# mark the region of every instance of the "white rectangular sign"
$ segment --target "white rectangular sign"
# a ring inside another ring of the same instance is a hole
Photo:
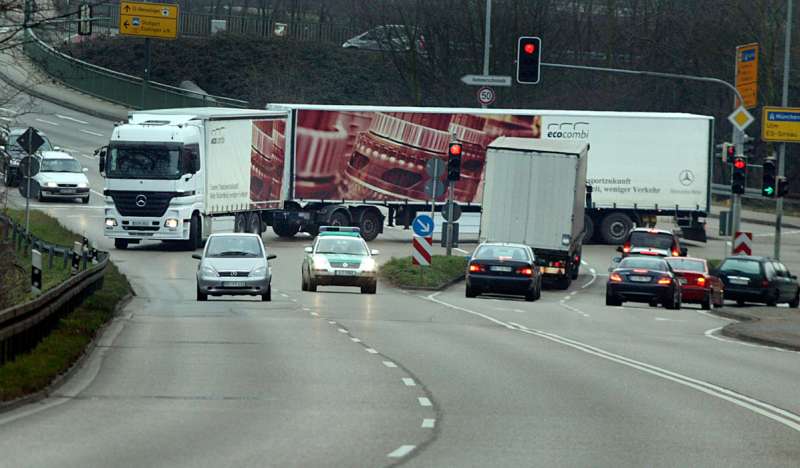
[[[468,85],[489,86],[504,86],[506,87],[511,86],[512,81],[510,76],[492,75],[464,75],[461,79],[462,82]]]

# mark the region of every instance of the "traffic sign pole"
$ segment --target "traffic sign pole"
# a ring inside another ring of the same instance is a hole
[[[787,0],[787,10],[785,32],[784,61],[783,75],[782,106],[788,107],[788,92],[790,68],[790,54],[791,40],[793,0]],[[781,237],[783,210],[783,197],[779,196],[776,203],[775,239],[774,242],[774,258],[780,260]],[[785,152],[786,142],[781,142],[778,154],[778,176],[782,178],[785,174]]]
[[[32,177],[31,172],[32,168],[32,164],[27,164],[26,172],[27,178],[25,214],[25,231],[26,235],[29,234],[29,219],[30,207],[31,185],[31,179]],[[32,145],[33,133],[29,128],[28,135],[28,143],[25,150],[30,150]]]
[[[483,75],[489,75],[491,30],[491,16],[492,0],[486,0],[485,23],[484,48],[483,69]],[[482,103],[482,108],[487,108],[488,104]]]

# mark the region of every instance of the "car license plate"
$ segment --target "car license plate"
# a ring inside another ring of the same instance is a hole
[[[225,281],[227,282],[223,282],[223,287],[236,288],[246,287],[244,282],[231,282]]]
[[[732,284],[741,285],[745,285],[749,284],[749,279],[745,278],[733,277],[729,277],[729,279]]]
[[[139,220],[131,220],[130,223],[131,225],[136,226],[149,226],[151,223],[149,221]]]
[[[62,189],[61,192],[63,194],[75,194],[76,192],[76,190],[72,189]]]
[[[352,276],[356,275],[356,271],[354,270],[336,270],[335,273],[338,276]]]
[[[631,276],[630,279],[635,282],[648,282],[650,281],[650,277],[646,276]]]
[[[504,272],[509,272],[512,270],[511,267],[505,266],[493,266],[489,268],[491,271]]]

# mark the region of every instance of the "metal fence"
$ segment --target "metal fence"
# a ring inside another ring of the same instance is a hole
[[[12,360],[17,356],[31,350],[54,329],[61,317],[73,310],[89,295],[101,287],[108,262],[108,253],[94,250],[90,252],[85,250],[81,254],[78,272],[59,285],[42,293],[39,297],[26,303],[0,310],[0,364]],[[72,254],[71,248],[47,243],[30,234],[26,234],[23,226],[0,214],[0,242],[11,243],[14,249],[29,255],[32,249],[37,249],[43,254],[43,269],[53,268],[56,262],[63,263],[63,269],[71,262]],[[44,260],[46,254],[47,264]]]
[[[24,49],[27,56],[50,76],[70,87],[105,100],[135,109],[146,109],[211,106],[244,108],[248,105],[246,101],[204,94],[152,81],[144,87],[142,78],[129,75],[104,68],[76,59],[58,51],[44,42],[31,30],[26,30]]]

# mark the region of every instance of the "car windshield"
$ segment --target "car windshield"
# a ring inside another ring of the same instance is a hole
[[[182,162],[180,148],[154,145],[142,145],[140,146],[123,146],[110,148],[106,169],[106,176],[110,178],[170,179],[178,179],[187,169]]]
[[[677,270],[697,272],[703,273],[706,270],[704,262],[700,260],[696,260],[681,258],[676,258],[675,257],[667,259],[667,261],[673,269]]]
[[[759,262],[754,260],[734,259],[726,259],[720,268],[720,271],[728,273],[735,272],[756,275],[760,274],[760,267]]]
[[[11,132],[8,137],[9,147],[10,150],[20,152],[24,152],[22,145],[21,147],[17,141],[17,139],[25,132],[25,128],[21,130],[15,130]],[[38,134],[42,137],[44,142],[37,151],[52,151],[53,149],[47,137],[41,133]]]
[[[620,263],[618,268],[627,269],[645,269],[657,271],[668,271],[669,269],[666,263],[662,260],[633,257],[624,258]]]
[[[262,256],[262,250],[257,238],[253,236],[217,236],[209,239],[205,257],[257,257]]]
[[[477,251],[472,258],[483,260],[501,260],[530,261],[530,259],[526,249],[522,247],[516,246],[490,245],[482,245]]]
[[[672,248],[673,238],[671,235],[664,233],[655,233],[638,231],[634,231],[631,235],[629,242],[632,248],[654,248],[668,250]]]
[[[57,172],[78,173],[83,172],[79,162],[73,159],[45,159],[41,162],[40,171],[43,172]]]
[[[357,255],[367,255],[368,253],[365,243],[362,240],[354,238],[320,238],[316,247],[315,253],[320,254],[334,254]]]

